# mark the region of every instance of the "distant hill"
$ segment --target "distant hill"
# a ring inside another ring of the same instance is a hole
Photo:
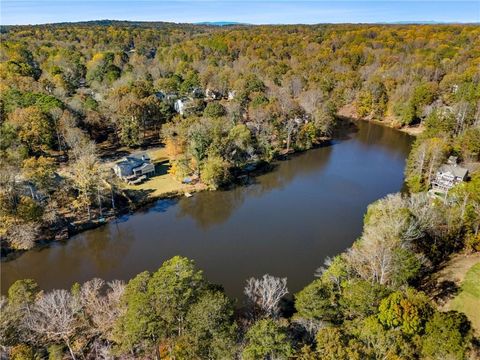
[[[431,21],[406,21],[386,22],[388,23],[382,22],[376,24],[382,24],[403,25],[439,25],[458,24],[462,24],[466,25],[471,24],[478,24],[478,21],[477,23],[473,23],[453,22],[442,22],[430,20]]]
[[[95,26],[123,26],[143,28],[162,28],[176,26],[178,25],[190,27],[201,27],[201,24],[183,23],[179,23],[159,21],[139,21],[117,20],[112,20],[104,19],[102,20],[95,20],[72,22],[65,22],[51,23],[31,25],[1,25],[1,28],[6,28],[28,26],[36,26],[41,27],[45,26],[52,27],[78,26],[82,27]]]
[[[163,21],[137,21],[101,19],[103,20],[95,20],[72,22],[66,22],[50,23],[30,25],[7,25],[0,24],[0,33],[3,33],[12,28],[33,26],[40,27],[59,27],[78,26],[82,27],[97,26],[119,26],[141,28],[169,28],[179,26],[190,29],[197,29],[199,28],[205,30],[212,27],[245,26],[256,26],[252,24],[229,21],[220,21],[188,23],[179,23]],[[426,21],[398,21],[396,22],[379,22],[373,24],[380,25],[447,25],[451,24],[472,25],[478,25],[480,22],[470,23],[456,23],[448,22]],[[326,23],[321,23],[317,24],[310,24],[310,26],[321,25],[326,25]],[[269,26],[282,26],[282,24],[271,24]],[[308,25],[306,24],[283,24],[284,25]]]
[[[215,27],[248,25],[250,24],[235,22],[224,21],[210,22],[184,23],[180,23],[160,21],[139,21],[115,20],[101,19],[103,20],[95,20],[72,22],[64,22],[29,25],[0,25],[0,32],[4,31],[10,28],[26,26],[36,26],[41,27],[45,26],[52,27],[78,26],[82,27],[95,26],[123,26],[141,28],[165,28],[174,26],[195,27],[210,27],[217,26]]]
[[[224,21],[217,21],[215,22],[200,22],[194,23],[194,25],[198,25],[217,26],[226,26],[243,25],[249,25],[245,23],[234,22]]]
[[[390,22],[393,24],[444,24],[444,22],[440,22],[431,20],[432,21],[404,21]]]

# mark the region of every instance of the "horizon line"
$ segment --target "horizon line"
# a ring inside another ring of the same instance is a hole
[[[215,21],[216,20],[208,21],[183,22],[172,20],[140,20],[112,19],[104,18],[102,19],[95,19],[72,21],[64,21],[39,23],[21,24],[0,24],[0,26],[11,27],[16,26],[20,27],[35,26],[42,26],[66,24],[78,24],[92,22],[103,22],[101,21],[140,23],[160,23],[180,25],[202,25],[218,27],[239,26],[279,26],[283,25],[302,26],[329,25],[479,25],[480,21],[471,22],[467,21],[446,21],[424,20],[408,20],[388,21],[366,22],[329,22],[307,23],[290,23],[286,22],[272,23],[254,23],[223,20]]]

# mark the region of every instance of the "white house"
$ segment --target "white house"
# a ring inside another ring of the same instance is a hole
[[[457,164],[457,158],[452,156],[448,159],[447,163],[442,165],[438,170],[432,182],[432,189],[439,191],[446,192],[459,183],[465,181],[468,175],[468,169],[462,167]]]
[[[232,90],[233,91],[228,91],[227,99],[229,100],[233,100],[234,99],[236,95],[236,91]]]
[[[177,99],[174,103],[174,107],[175,111],[181,115],[183,115],[186,107],[187,102],[188,104],[189,99],[185,98],[180,98],[182,99]]]

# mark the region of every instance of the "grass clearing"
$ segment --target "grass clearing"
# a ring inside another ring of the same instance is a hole
[[[168,157],[165,148],[162,147],[149,150],[146,151],[155,167],[155,175],[142,183],[137,185],[131,185],[125,184],[125,188],[138,191],[143,191],[147,193],[149,197],[157,198],[165,195],[174,193],[191,192],[199,191],[204,189],[204,185],[200,184],[194,185],[183,184],[168,173],[169,165]]]
[[[436,301],[439,310],[444,311],[455,310],[466,314],[470,321],[475,332],[476,336],[480,336],[480,252],[470,254],[458,254],[453,256],[445,265],[445,266],[432,276],[430,294]]]
[[[454,310],[465,313],[472,323],[472,325],[477,335],[480,335],[480,263],[478,263],[469,269],[463,281],[459,292],[450,302],[448,306],[450,310]]]

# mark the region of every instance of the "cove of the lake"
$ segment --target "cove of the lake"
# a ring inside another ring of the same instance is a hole
[[[296,292],[313,280],[315,270],[322,266],[326,257],[335,255],[348,248],[361,233],[363,217],[368,204],[390,193],[401,191],[405,163],[413,138],[404,133],[368,122],[356,122],[345,138],[333,141],[331,145],[322,147],[292,156],[290,160],[278,162],[272,171],[254,178],[251,185],[236,187],[232,190],[196,193],[193,197],[173,200],[159,200],[147,209],[121,218],[104,226],[78,234],[64,243],[56,243],[46,248],[31,250],[14,259],[1,263],[1,290],[3,295],[15,280],[29,278],[36,280],[42,289],[68,288],[75,282],[83,282],[97,276],[106,280],[119,279],[127,280],[145,270],[154,271],[166,260],[176,255],[192,258],[210,282],[223,285],[228,295],[240,297],[247,278],[269,274],[288,278],[288,286],[291,293]]]

